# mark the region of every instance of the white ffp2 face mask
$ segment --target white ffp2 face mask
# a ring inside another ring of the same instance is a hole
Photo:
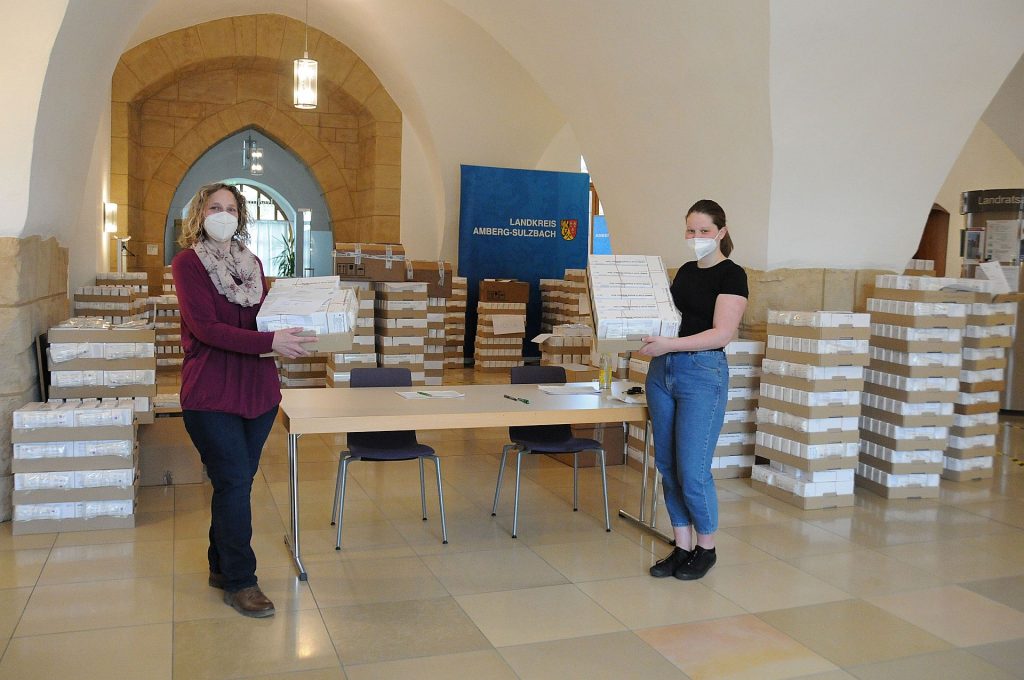
[[[697,260],[700,260],[717,250],[718,239],[702,238],[697,238],[687,239],[690,248],[695,254]]]
[[[208,237],[215,241],[223,243],[229,241],[237,230],[238,224],[238,218],[227,212],[218,212],[207,216],[204,221],[204,228]]]

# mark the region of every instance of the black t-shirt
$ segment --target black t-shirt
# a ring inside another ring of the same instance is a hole
[[[678,337],[690,336],[712,328],[716,301],[719,294],[728,294],[749,297],[747,277],[743,268],[727,259],[711,267],[700,269],[695,261],[687,262],[678,270],[670,288],[673,301],[682,316]]]

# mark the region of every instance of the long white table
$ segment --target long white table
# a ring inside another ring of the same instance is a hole
[[[298,495],[298,439],[305,434],[329,434],[376,431],[458,429],[554,424],[588,424],[606,422],[640,422],[647,423],[647,410],[644,404],[628,404],[613,398],[607,393],[588,395],[548,395],[533,385],[459,385],[449,387],[329,389],[283,389],[281,410],[288,435],[291,529],[285,540],[290,546],[300,580],[307,580],[307,573],[301,561]],[[441,389],[457,390],[466,396],[459,398],[405,399],[397,391],[425,391]],[[507,399],[504,395],[527,399],[529,404]]]

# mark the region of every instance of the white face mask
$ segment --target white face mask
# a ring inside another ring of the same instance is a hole
[[[215,241],[223,243],[229,241],[237,230],[238,224],[238,218],[227,212],[219,212],[208,215],[204,221],[204,228],[208,237]]]
[[[700,260],[716,251],[718,246],[718,238],[693,238],[687,240],[690,249],[694,252],[697,260]]]

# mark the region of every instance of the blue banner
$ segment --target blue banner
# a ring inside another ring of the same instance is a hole
[[[467,356],[471,356],[475,335],[479,280],[486,278],[513,278],[530,283],[530,302],[527,308],[527,340],[539,332],[541,317],[541,302],[538,281],[543,278],[563,278],[565,268],[585,268],[588,256],[589,178],[588,174],[461,165],[460,231],[458,272],[468,280],[466,335]],[[525,355],[537,355],[535,344],[526,342]]]
[[[606,217],[602,215],[594,215],[593,220],[593,234],[592,253],[596,255],[609,255],[613,254],[611,248],[610,239],[607,226]]]

